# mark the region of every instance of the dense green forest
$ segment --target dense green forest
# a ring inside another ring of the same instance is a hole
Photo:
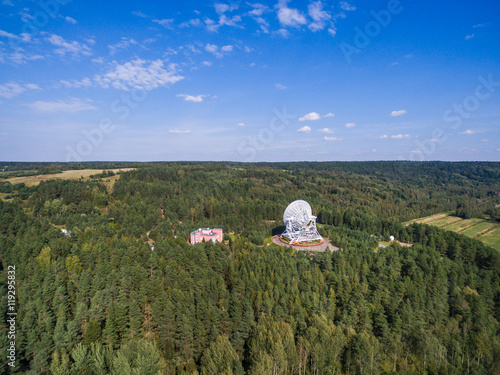
[[[499,221],[500,163],[333,162],[329,163],[116,163],[84,165],[79,167],[100,169],[132,166],[138,169],[122,173],[110,191],[99,181],[50,180],[30,189],[0,181],[0,191],[14,193],[11,202],[0,201],[0,315],[0,348],[9,348],[7,314],[8,266],[16,266],[16,368],[10,368],[4,349],[0,362],[0,372],[22,374],[328,374],[500,374],[500,254],[477,240],[421,224],[403,225],[404,221],[445,211]],[[264,245],[268,237],[283,230],[282,214],[287,205],[295,199],[308,200],[318,218],[320,232],[342,250],[312,255],[284,247]],[[189,232],[200,227],[222,227],[225,243],[188,244]],[[76,168],[68,165],[11,165],[15,171]],[[378,248],[378,241],[392,236],[414,246]]]

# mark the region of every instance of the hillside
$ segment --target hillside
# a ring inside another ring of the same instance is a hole
[[[214,163],[163,163],[136,165],[134,170],[121,173],[111,192],[100,180],[48,180],[28,189],[15,190],[11,201],[0,201],[0,280],[1,300],[0,346],[7,347],[7,295],[9,266],[15,265],[17,373],[74,374],[291,374],[364,373],[379,374],[466,373],[483,374],[500,373],[500,254],[474,238],[420,223],[404,225],[405,221],[445,212],[465,211],[495,217],[498,200],[500,163],[420,163],[375,162],[371,163],[290,163],[262,164]],[[320,233],[343,250],[312,255],[273,245],[264,246],[266,238],[283,231],[283,209],[296,198],[308,201],[318,219]],[[188,244],[189,232],[200,227],[221,227],[224,231],[224,243]],[[414,246],[378,248],[378,241],[391,237]],[[9,362],[4,355],[0,360],[0,371],[6,373]],[[0,182],[0,190],[12,188],[8,182]]]

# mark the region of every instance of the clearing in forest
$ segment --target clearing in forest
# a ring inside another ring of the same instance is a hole
[[[91,175],[96,175],[101,174],[103,170],[99,169],[85,169],[81,170],[66,170],[61,173],[53,174],[40,175],[30,176],[14,177],[4,180],[0,180],[1,181],[7,181],[12,184],[16,184],[23,183],[27,186],[33,186],[37,185],[42,181],[57,179],[78,180],[83,177],[83,180],[89,180]],[[107,176],[101,179],[105,184],[109,190],[117,179],[119,178],[118,172],[124,172],[129,171],[136,168],[121,168],[117,169],[108,169],[116,174],[113,176]],[[110,180],[109,183],[105,181]]]
[[[500,223],[493,222],[483,219],[476,218],[468,219],[464,219],[450,215],[445,213],[438,214],[409,221],[407,224],[414,223],[418,223],[436,226],[442,229],[449,230],[477,239],[490,246],[500,251]]]

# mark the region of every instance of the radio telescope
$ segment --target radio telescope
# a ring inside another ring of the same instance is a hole
[[[316,227],[316,216],[312,215],[312,209],[308,202],[301,200],[296,200],[289,205],[285,210],[283,218],[286,228],[285,232],[282,233],[282,237],[288,238],[290,244],[302,244],[314,241],[324,242]]]

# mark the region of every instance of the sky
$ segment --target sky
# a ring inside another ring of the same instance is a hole
[[[238,1],[137,1],[51,0],[29,1],[0,0],[0,161],[154,161],[199,160],[255,162],[259,161],[394,160],[473,160],[500,161],[500,3],[496,1],[452,1],[428,2],[404,0],[374,1]]]

